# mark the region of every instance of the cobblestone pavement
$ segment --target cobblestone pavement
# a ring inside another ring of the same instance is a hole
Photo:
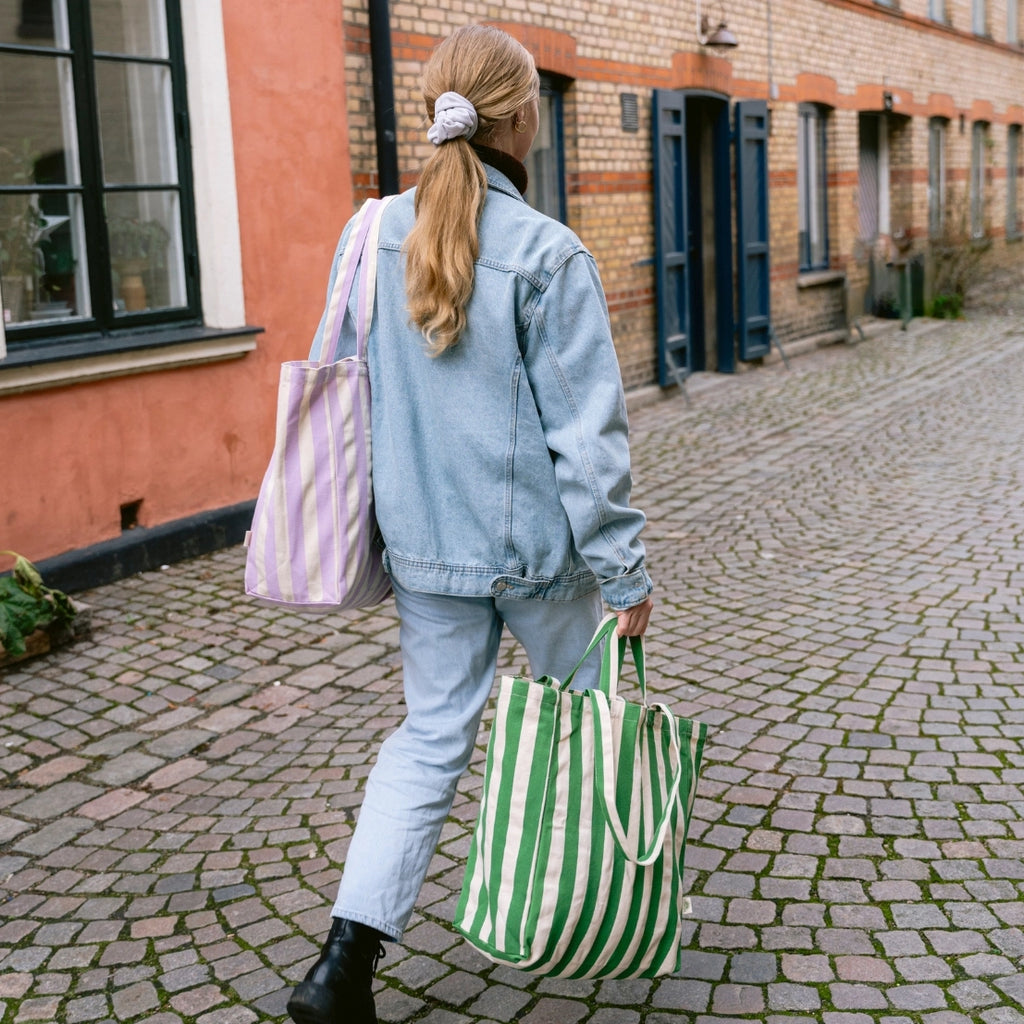
[[[739,1019],[781,1024],[1022,1024],[1024,1012],[1024,327],[1005,311],[826,349],[740,375],[694,379],[688,394],[632,414],[638,502],[651,513],[647,537],[658,602],[647,648],[653,687],[677,709],[712,726],[686,864],[693,897],[682,971],[659,981],[561,982],[534,979],[487,963],[448,929],[481,780],[479,757],[464,781],[404,947],[392,947],[380,970],[380,1021],[440,1024],[712,1024]],[[394,609],[316,618],[265,610],[240,597],[241,549],[229,550],[79,595],[94,609],[93,640],[6,672],[0,686],[0,1021],[237,1024],[282,1020],[285,996],[319,947],[372,751],[402,715]],[[523,669],[521,651],[506,645],[503,666]]]

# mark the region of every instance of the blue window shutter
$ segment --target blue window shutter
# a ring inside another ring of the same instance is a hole
[[[687,255],[688,249],[685,112],[685,100],[682,93],[674,90],[655,90],[653,98],[653,158],[655,221],[655,256],[658,326],[658,375],[661,386],[677,383],[692,371],[689,316]]]
[[[735,103],[735,124],[737,209],[739,321],[739,355],[741,360],[752,360],[769,354],[771,341],[770,296],[770,266],[767,163],[768,115],[767,103],[762,100],[746,100]]]

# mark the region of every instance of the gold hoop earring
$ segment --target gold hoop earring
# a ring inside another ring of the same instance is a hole
[[[521,134],[526,132],[526,122],[524,118],[518,121],[514,121],[513,126],[514,131]]]

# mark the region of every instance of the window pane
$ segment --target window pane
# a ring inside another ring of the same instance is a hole
[[[972,141],[970,175],[970,196],[972,211],[972,229],[977,225],[977,208],[980,190],[979,186],[980,176],[980,137],[977,125],[972,129]]]
[[[1020,235],[1021,227],[1018,210],[1019,197],[1018,180],[1020,169],[1020,145],[1021,131],[1020,126],[1013,125],[1009,127],[1007,139],[1007,218],[1006,231],[1007,237],[1016,238]]]
[[[72,194],[39,193],[28,195],[0,195],[0,273],[2,277],[5,322],[10,325],[45,320],[74,318],[89,315],[87,265],[84,249],[80,197]]]
[[[810,192],[809,167],[809,124],[810,120],[806,114],[801,114],[798,123],[798,164],[797,171],[798,193],[798,233],[799,261],[801,268],[806,268],[810,263],[808,226],[809,222],[809,196]]]
[[[818,117],[815,124],[816,143],[815,196],[816,209],[812,239],[812,264],[817,267],[827,266],[827,202],[826,183],[827,179],[825,133],[825,119]]]
[[[972,0],[972,31],[978,35],[986,35],[986,9],[985,0]]]
[[[116,193],[107,196],[106,205],[113,281],[114,311],[117,315],[184,306],[186,298],[178,197],[176,192]]]
[[[807,109],[800,112],[798,140],[798,181],[799,209],[798,213],[799,255],[801,269],[820,269],[828,266],[828,226],[826,125],[825,118],[815,109]]]
[[[929,232],[932,237],[938,237],[943,233],[945,217],[945,122],[932,120],[929,130],[929,180],[928,189],[929,211]]]
[[[877,238],[879,230],[880,194],[880,118],[875,114],[860,114],[859,119],[859,136],[858,201],[860,239],[871,242]]]
[[[66,58],[0,54],[0,108],[3,112],[0,122],[0,185],[26,185],[44,180],[48,183],[79,183],[70,60]]]
[[[35,300],[35,291],[42,268],[42,255],[38,244],[42,223],[37,204],[37,197],[30,195],[1,195],[0,200],[0,274],[2,278],[5,321],[9,324],[30,321],[30,312]]]
[[[63,23],[63,0],[0,0],[0,43],[23,43],[38,46],[66,46],[66,34]]]
[[[529,183],[526,197],[531,206],[555,219],[562,219],[562,184],[560,178],[560,163],[558,150],[560,97],[548,92],[542,92],[539,104],[539,130],[526,160]]]
[[[91,9],[93,45],[96,52],[163,58],[167,56],[166,22],[163,0],[91,0]]]
[[[176,162],[171,112],[170,71],[167,67],[133,63],[98,62],[96,70],[104,180],[106,184],[173,184],[177,183]]]
[[[972,131],[971,196],[971,229],[973,238],[982,238],[985,234],[984,187],[984,166],[986,153],[987,125],[982,122],[975,122]]]

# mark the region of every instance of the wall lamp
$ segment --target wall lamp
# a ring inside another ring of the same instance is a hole
[[[728,27],[725,20],[723,7],[719,5],[720,16],[717,26],[713,30],[707,15],[702,14],[701,5],[701,0],[697,0],[697,21],[698,29],[697,36],[699,43],[703,46],[719,49],[728,49],[735,48],[738,44],[738,40]]]

